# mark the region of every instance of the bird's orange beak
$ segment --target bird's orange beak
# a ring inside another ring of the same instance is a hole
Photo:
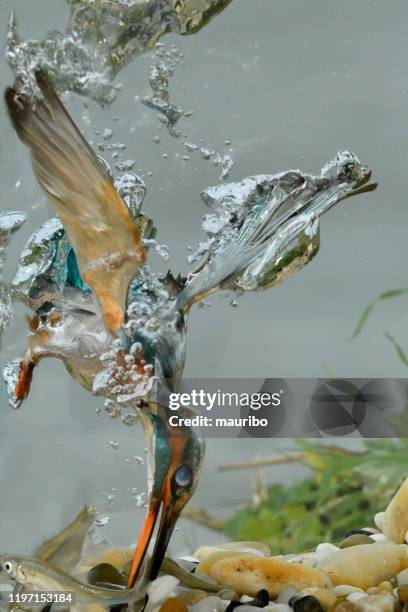
[[[145,520],[143,524],[134,555],[128,579],[127,588],[132,588],[137,578],[146,555],[160,511],[162,509],[155,545],[150,563],[145,575],[147,580],[153,580],[157,577],[167,549],[169,541],[180,513],[187,500],[175,504],[172,498],[171,491],[170,478],[167,476],[163,487],[162,498],[152,500],[149,506]]]

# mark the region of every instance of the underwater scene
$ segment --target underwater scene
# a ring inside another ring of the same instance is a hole
[[[2,91],[0,161],[0,610],[128,610],[152,612],[244,612],[258,608],[279,612],[402,612],[408,610],[408,288],[406,267],[408,74],[407,3],[280,0],[1,0],[0,76]]]

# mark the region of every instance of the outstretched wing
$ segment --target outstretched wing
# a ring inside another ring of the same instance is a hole
[[[101,304],[106,328],[112,332],[116,332],[124,320],[128,285],[145,259],[145,249],[139,232],[133,223],[126,205],[115,189],[112,181],[107,172],[72,120],[47,79],[42,73],[37,73],[36,78],[44,99],[36,102],[13,88],[6,89],[5,98],[12,123],[21,140],[30,148],[33,167],[36,177],[62,222],[74,249],[83,279],[96,294]]]

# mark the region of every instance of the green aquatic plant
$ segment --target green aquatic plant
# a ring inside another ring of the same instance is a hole
[[[349,531],[374,525],[373,518],[377,512],[384,510],[389,500],[408,473],[408,439],[391,440],[366,440],[361,451],[353,451],[322,445],[316,442],[302,440],[296,442],[302,452],[296,454],[296,460],[311,471],[311,475],[290,487],[274,483],[268,488],[263,500],[255,506],[248,505],[241,509],[225,523],[224,529],[227,537],[239,540],[253,540],[263,542],[270,546],[272,554],[287,554],[311,549],[321,542],[340,542]],[[293,457],[288,454],[287,461],[293,461]]]
[[[382,293],[365,307],[361,315],[358,320],[357,324],[351,337],[353,339],[357,337],[362,331],[373,312],[374,308],[381,302],[400,297],[408,293],[408,288],[400,288],[388,290]],[[408,357],[405,351],[393,336],[387,332],[385,332],[385,336],[392,344],[396,352],[398,357],[403,364],[408,367]]]

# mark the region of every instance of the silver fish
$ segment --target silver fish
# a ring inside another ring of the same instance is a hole
[[[75,601],[75,605],[80,604],[85,605],[93,603],[98,603],[104,606],[108,606],[142,600],[146,595],[148,589],[145,585],[123,590],[116,590],[85,584],[74,578],[66,572],[47,562],[35,557],[4,554],[0,556],[0,564],[4,572],[12,579],[27,588],[39,592],[63,592],[72,594]]]

